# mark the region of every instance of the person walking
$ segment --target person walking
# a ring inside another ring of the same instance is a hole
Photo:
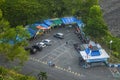
[[[71,71],[71,67],[69,65],[68,67],[68,71]]]
[[[68,44],[67,40],[66,42],[66,46]]]

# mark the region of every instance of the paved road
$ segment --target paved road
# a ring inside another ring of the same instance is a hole
[[[73,46],[74,43],[80,43],[80,41],[74,33],[74,30],[71,28],[58,28],[53,30],[50,33],[40,37],[39,38],[35,40],[30,42],[30,46],[36,43],[37,42],[41,41],[43,39],[51,39],[52,41],[52,46],[48,46],[44,48],[41,52],[37,52],[36,54],[32,55],[30,55],[30,60],[24,64],[23,69],[22,67],[22,72],[23,74],[27,74],[32,73],[30,74],[36,76],[39,72],[39,71],[43,71],[47,72],[48,76],[48,80],[102,80],[114,80],[113,76],[109,68],[101,64],[100,66],[97,65],[91,68],[87,69],[82,68],[79,64],[79,63],[78,59],[79,55],[75,50]],[[64,33],[65,37],[66,38],[62,40],[54,38],[53,35],[54,34],[58,32],[60,32]],[[57,66],[53,68],[49,67],[47,63],[49,62],[50,61],[56,65]],[[69,43],[67,44],[66,45],[66,40]],[[1,63],[0,63],[1,65],[3,64]]]

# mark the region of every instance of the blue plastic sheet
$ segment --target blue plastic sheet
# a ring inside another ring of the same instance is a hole
[[[100,52],[98,51],[92,51],[91,54],[91,56],[100,56]]]
[[[99,56],[100,54],[99,50],[93,51],[88,48],[85,49],[86,54],[90,55],[91,56]]]
[[[49,28],[49,26],[43,23],[39,25],[43,27],[45,28]]]
[[[30,28],[28,28],[28,30],[30,34],[31,38],[32,37],[36,34],[36,31]]]
[[[85,51],[87,54],[90,54],[90,49],[88,48],[86,48]]]
[[[51,26],[53,24],[51,20],[49,19],[45,20],[44,19],[44,23],[49,26]]]
[[[65,24],[69,24],[76,23],[77,19],[74,17],[63,17],[65,18],[61,18],[62,22]]]

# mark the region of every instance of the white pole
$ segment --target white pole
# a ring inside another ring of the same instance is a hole
[[[113,41],[111,39],[110,44],[110,54],[112,53],[111,46],[112,48],[112,43]]]

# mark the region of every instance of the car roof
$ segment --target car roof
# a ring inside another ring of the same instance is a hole
[[[59,35],[63,35],[63,33],[56,33]]]
[[[46,39],[45,39],[41,41],[46,41],[50,42],[52,40]]]
[[[38,43],[41,44],[45,44],[42,42]]]

